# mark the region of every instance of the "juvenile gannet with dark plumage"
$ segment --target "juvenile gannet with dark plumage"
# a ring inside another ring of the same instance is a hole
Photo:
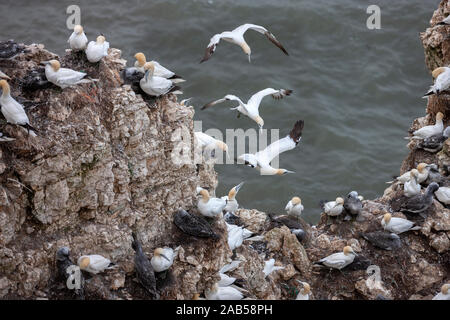
[[[344,202],[343,206],[344,208],[349,214],[356,215],[360,214],[362,210],[362,202],[359,198],[359,194],[355,191],[351,191],[347,196]]]
[[[303,282],[298,280],[295,280],[302,285],[302,288],[299,292],[296,297],[296,300],[309,300],[311,291],[310,286],[307,282]]]
[[[393,250],[398,249],[400,248],[402,244],[400,238],[397,234],[391,232],[381,231],[373,231],[375,232],[363,233],[362,232],[361,236],[368,241],[373,245],[379,248],[386,250]]]
[[[425,126],[413,132],[413,136],[411,137],[405,137],[405,139],[424,139],[429,138],[432,136],[442,133],[444,128],[443,125],[443,120],[444,116],[442,112],[438,112],[436,115],[436,120],[434,125],[431,125]]]
[[[163,247],[165,248],[158,248],[154,250],[154,254],[151,260],[151,263],[153,268],[155,272],[162,272],[168,269],[172,266],[175,257],[180,247],[178,247],[174,250],[168,247]]]
[[[198,216],[188,212],[180,208],[174,215],[174,224],[182,231],[192,236],[205,238],[209,238],[218,239],[219,237],[212,229],[210,225],[207,221],[202,218]]]
[[[410,198],[407,198],[400,206],[400,211],[409,213],[418,214],[425,212],[432,205],[433,201],[433,193],[439,189],[439,185],[436,182],[430,183],[423,194],[420,193]]]
[[[424,98],[433,94],[439,94],[444,91],[448,89],[450,86],[450,68],[446,67],[440,67],[433,70],[432,75],[435,80],[434,84],[430,87],[429,91],[423,96]]]
[[[289,96],[292,92],[292,90],[282,89],[277,90],[272,88],[267,88],[260,91],[251,96],[246,105],[239,97],[232,95],[228,94],[223,98],[218,100],[212,101],[202,107],[201,110],[205,109],[225,101],[236,101],[240,104],[236,107],[230,108],[230,110],[238,110],[238,118],[241,113],[254,121],[258,124],[261,131],[264,125],[264,121],[261,117],[259,113],[259,109],[262,99],[267,96],[270,95],[275,99],[279,100],[286,96]]]
[[[407,197],[411,197],[420,194],[421,188],[421,187],[417,180],[419,173],[417,169],[412,169],[410,173],[410,177],[409,181],[405,182],[404,185],[404,195]]]
[[[154,65],[154,75],[157,76],[165,78],[169,80],[173,83],[178,83],[186,81],[181,77],[177,75],[173,72],[164,67],[154,60],[151,61]],[[139,70],[144,73],[145,72],[144,67],[146,63],[147,63],[145,55],[141,52],[137,52],[134,57],[136,58],[135,67]]]
[[[135,266],[135,270],[137,278],[144,288],[154,297],[158,297],[158,294],[156,290],[156,280],[153,268],[151,263],[149,259],[143,251],[142,246],[135,233],[132,233],[133,240],[132,243],[132,247],[135,252],[134,261]]]
[[[70,251],[68,247],[62,247],[57,250],[56,255],[56,265],[58,273],[58,277],[64,281],[64,284],[67,288],[68,282],[73,285],[73,289],[78,298],[83,299],[85,298],[84,293],[84,289],[85,281],[82,272],[76,272],[75,268],[78,268],[72,261],[70,258]],[[79,275],[79,280],[74,278]],[[77,289],[77,284],[79,286]]]
[[[178,94],[183,94],[179,87],[174,85],[171,81],[165,78],[158,76],[154,74],[155,67],[154,63],[150,62],[144,65],[145,75],[140,81],[140,86],[143,91],[149,95],[158,97],[169,93]]]
[[[99,62],[102,58],[107,56],[109,47],[110,47],[109,42],[106,41],[104,36],[100,34],[100,37],[99,35],[94,43],[94,41],[90,41],[85,51],[87,58],[89,62],[94,63]]]
[[[450,284],[444,284],[441,288],[441,292],[440,292],[433,297],[432,300],[450,300],[450,293],[449,288],[450,290]]]
[[[83,79],[86,75],[86,73],[75,71],[71,69],[65,68],[61,68],[60,62],[56,60],[51,60],[49,61],[45,61],[41,63],[45,65],[45,74],[48,81],[62,88],[63,89],[75,85],[83,83],[88,83],[99,80],[95,79]]]
[[[251,50],[244,38],[245,32],[249,29],[256,31],[263,34],[274,44],[287,55],[289,55],[285,49],[272,33],[265,28],[261,26],[252,24],[245,24],[238,27],[231,31],[225,31],[219,34],[216,34],[211,38],[206,50],[204,57],[200,62],[201,63],[208,60],[212,55],[215,51],[217,46],[222,39],[227,42],[233,43],[239,46],[243,49],[244,53],[248,55],[249,63],[251,60]]]
[[[27,129],[32,136],[36,136],[35,131],[38,131],[33,128],[30,124],[29,118],[25,112],[24,107],[13,98],[10,93],[10,86],[6,80],[0,80],[0,87],[2,90],[2,94],[0,97],[0,101],[1,111],[8,123],[14,124],[22,126]]]
[[[267,147],[265,149],[254,154],[244,154],[238,157],[239,160],[243,160],[245,164],[260,171],[261,175],[283,175],[287,173],[295,173],[285,169],[281,169],[273,168],[270,164],[271,161],[280,154],[286,151],[294,149],[298,144],[300,142],[304,125],[304,120],[298,120],[289,134],[285,137],[279,140],[274,142]]]
[[[418,143],[417,148],[433,153],[435,153],[441,150],[445,141],[450,137],[450,126],[449,126],[441,133],[439,133],[428,138],[424,139]]]
[[[345,202],[343,198],[339,197],[337,197],[335,201],[331,201],[327,202],[323,201],[319,202],[322,209],[327,215],[332,216],[337,216],[341,214],[344,208],[343,206]]]
[[[235,213],[239,207],[239,205],[236,199],[236,196],[242,186],[243,186],[244,182],[241,182],[241,183],[234,187],[230,189],[230,190],[227,196],[224,196],[220,198],[226,201],[226,205],[224,209],[225,212]]]
[[[201,197],[198,201],[197,206],[198,209],[200,213],[204,216],[211,218],[215,217],[222,213],[222,212],[226,205],[226,201],[225,200],[213,197],[210,197],[209,193],[206,189],[202,189],[199,193]]]
[[[293,197],[287,204],[285,208],[285,212],[286,211],[288,215],[298,218],[300,217],[302,212],[304,209],[304,207],[301,202],[301,198],[297,197]]]
[[[393,217],[388,213],[386,213],[383,217],[381,223],[384,229],[385,230],[398,234],[412,230],[419,230],[422,228],[419,226],[415,226],[415,223],[403,218]]]
[[[80,269],[88,272],[93,274],[97,274],[102,272],[107,269],[111,269],[115,267],[114,266],[109,259],[106,258],[100,255],[95,254],[93,255],[84,255],[79,258],[77,262]]]
[[[355,258],[357,255],[353,250],[351,246],[345,246],[342,252],[335,253],[320,260],[314,263],[316,265],[322,265],[330,268],[341,269],[352,263]]]
[[[76,25],[75,24],[73,33],[72,33],[67,42],[70,44],[70,48],[75,51],[84,50],[86,49],[88,42],[88,40],[81,25]]]

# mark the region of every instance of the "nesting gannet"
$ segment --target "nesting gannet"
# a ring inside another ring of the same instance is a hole
[[[450,187],[439,187],[439,188],[436,192],[435,190],[435,194],[438,200],[442,203],[447,205],[450,204]]]
[[[287,204],[285,208],[285,212],[286,211],[288,215],[299,218],[304,208],[299,197],[293,197]]]
[[[163,247],[165,248],[158,248],[154,250],[154,254],[151,260],[151,263],[153,268],[155,272],[161,272],[166,270],[169,269],[172,264],[173,264],[174,258],[176,255],[179,247],[174,250],[168,247]]]
[[[449,290],[450,288],[450,284],[444,284],[441,288],[441,292],[440,292],[433,297],[432,300],[450,300],[450,294]]]
[[[202,218],[186,211],[180,208],[174,215],[174,224],[182,231],[192,236],[206,238],[212,238],[217,239],[220,237],[215,234],[208,222]]]
[[[65,68],[61,68],[59,61],[55,60],[51,60],[49,61],[45,61],[41,63],[45,65],[45,74],[48,81],[64,89],[64,88],[83,83],[89,83],[95,81],[99,81],[95,79],[90,80],[88,79],[83,79],[86,75],[86,73],[75,71],[71,69]]]
[[[321,200],[320,205],[322,209],[327,215],[332,216],[337,216],[341,214],[344,208],[343,206],[345,202],[343,198],[339,197],[337,197],[335,201],[331,201],[327,202],[322,201]]]
[[[140,86],[143,91],[149,95],[158,97],[162,95],[170,93],[177,94],[182,94],[183,92],[179,90],[180,88],[176,86],[169,80],[165,78],[154,75],[155,65],[151,62],[145,64],[144,68],[145,72],[145,76],[140,80]]]
[[[77,266],[74,264],[70,258],[70,251],[68,247],[62,247],[57,250],[56,255],[56,265],[58,272],[58,277],[64,281],[66,288],[69,282],[73,287],[75,293],[80,299],[84,299],[84,285],[85,283],[83,275],[80,271],[78,273],[76,270]],[[80,277],[76,280],[75,277]]]
[[[439,112],[436,115],[436,120],[435,125],[429,125],[421,128],[413,132],[413,136],[411,137],[407,137],[404,139],[425,139],[443,132],[443,120],[444,116],[443,113]]]
[[[320,260],[316,262],[315,261],[315,265],[322,265],[330,268],[341,269],[352,263],[355,258],[357,255],[350,246],[346,246],[345,248],[344,246],[343,252],[341,252],[335,253]]]
[[[223,151],[227,154],[228,154],[228,148],[227,144],[206,134],[202,132],[194,132],[195,138],[197,142],[203,150],[207,151],[205,150],[211,151],[216,149],[217,148],[221,149]]]
[[[179,102],[180,106],[188,106],[189,101],[193,98],[191,97],[192,98],[183,99]]]
[[[77,262],[80,269],[88,272],[94,274],[100,273],[107,269],[115,268],[114,267],[114,265],[112,265],[111,261],[103,256],[94,254],[95,255],[84,255],[79,258]]]
[[[351,191],[347,196],[344,201],[343,207],[349,214],[356,215],[360,214],[362,210],[362,203],[356,191]]]
[[[258,25],[250,24],[245,24],[236,28],[232,31],[226,31],[219,34],[216,34],[211,38],[206,50],[204,57],[200,62],[201,63],[208,60],[212,55],[215,51],[217,46],[222,39],[227,42],[233,43],[240,46],[243,49],[244,53],[248,55],[249,63],[251,60],[251,50],[244,38],[244,34],[249,28],[263,34],[274,44],[279,48],[287,55],[289,54],[272,33],[263,27]]]
[[[439,189],[439,185],[435,182],[429,184],[424,193],[425,194],[418,194],[410,198],[407,198],[400,206],[400,211],[405,212],[416,214],[419,214],[424,212],[432,205],[433,201],[433,193]]]
[[[231,286],[221,287],[216,283],[213,287],[205,291],[205,296],[207,300],[239,300],[243,299],[243,294],[238,290]]]
[[[400,238],[397,234],[389,232],[383,231],[373,231],[375,232],[363,233],[362,232],[361,236],[368,241],[373,245],[379,248],[386,250],[393,250],[398,249],[400,248],[402,244]]]
[[[73,33],[72,33],[67,42],[70,44],[71,49],[75,51],[84,50],[86,49],[88,42],[88,40],[85,34],[81,25],[76,25],[75,24]]]
[[[423,182],[428,178],[429,170],[428,170],[430,165],[429,165],[425,163],[419,163],[416,168],[418,172],[417,179],[417,181],[419,184]],[[398,183],[403,184],[405,183],[411,179],[411,172],[413,169],[411,170],[406,172],[400,176],[395,178],[393,181],[389,181],[385,183],[391,184],[395,182],[400,182]]]
[[[94,63],[98,62],[104,57],[108,55],[109,44],[110,43],[106,41],[104,36],[100,34],[100,37],[99,35],[94,43],[94,41],[90,41],[85,51],[87,58],[89,62]]]
[[[232,251],[237,248],[241,246],[244,240],[248,238],[252,235],[252,232],[245,228],[240,226],[233,225],[226,223],[227,227],[228,235],[227,240],[228,238],[228,244],[230,248]]]
[[[265,265],[263,271],[263,272],[266,278],[270,273],[271,273],[275,271],[284,269],[284,267],[276,266],[275,265],[275,258],[274,260],[273,258],[266,261],[265,260]]]
[[[135,266],[135,270],[137,278],[144,288],[153,296],[158,296],[156,289],[156,280],[153,268],[151,263],[149,259],[143,251],[142,246],[135,233],[132,233],[133,240],[132,243],[132,247],[135,252],[134,261]]]
[[[410,180],[404,183],[404,195],[407,197],[411,197],[420,194],[421,188],[421,187],[417,180],[419,173],[417,169],[412,169],[410,173]]]
[[[173,72],[164,67],[156,61],[154,59],[153,61],[149,61],[154,64],[154,75],[168,79],[173,83],[178,83],[186,81],[181,77],[177,75]],[[144,73],[145,72],[144,67],[147,62],[145,55],[141,52],[139,52],[135,54],[136,61],[134,66]]]
[[[294,149],[298,144],[300,142],[304,125],[304,120],[298,120],[295,124],[289,135],[279,140],[274,142],[267,147],[265,149],[254,154],[245,154],[241,155],[238,159],[243,160],[245,164],[253,168],[257,168],[262,175],[283,175],[287,173],[295,173],[285,169],[279,169],[273,168],[270,164],[271,161],[280,154],[286,151]]]
[[[435,80],[434,84],[430,87],[429,91],[423,96],[424,98],[433,94],[438,94],[446,90],[450,87],[450,68],[446,67],[440,67],[433,70],[432,75]]]
[[[0,79],[5,79],[10,80],[11,78],[1,71],[0,72]]]
[[[16,140],[15,138],[12,138],[5,135],[1,132],[0,133],[0,142],[8,142]]]
[[[32,136],[36,136],[35,131],[38,131],[32,127],[30,123],[29,119],[22,105],[15,100],[10,94],[10,86],[6,80],[0,80],[0,87],[2,90],[2,94],[0,97],[0,101],[1,111],[3,115],[6,119],[8,123],[10,123],[22,126],[27,129]]]
[[[302,285],[302,289],[299,292],[296,297],[296,300],[309,300],[311,291],[310,286],[307,282],[303,282],[298,280],[295,280]]]
[[[282,89],[277,90],[272,88],[267,88],[260,91],[251,96],[247,103],[248,104],[244,104],[240,98],[236,96],[228,94],[223,98],[218,100],[212,101],[202,107],[201,110],[205,109],[225,101],[237,101],[239,105],[229,109],[238,111],[238,118],[241,113],[242,114],[248,117],[257,123],[261,131],[264,125],[264,121],[261,117],[259,113],[259,109],[262,99],[267,96],[270,95],[275,99],[279,100],[286,96],[289,96],[292,92],[292,90]]]
[[[199,193],[201,197],[200,198],[197,203],[197,207],[200,213],[204,216],[212,218],[217,216],[222,213],[222,212],[226,205],[227,204],[225,200],[213,197],[210,197],[209,193],[206,189],[202,189]]]
[[[224,207],[224,211],[228,213],[228,212],[234,214],[239,207],[239,205],[235,197],[244,183],[245,182],[241,182],[241,183],[234,187],[230,189],[230,190],[227,196],[225,196],[221,197],[221,199],[226,201],[226,206]]]
[[[426,151],[433,153],[435,153],[441,150],[443,146],[443,144],[450,136],[450,126],[449,126],[441,133],[439,133],[428,138],[424,139],[418,143],[417,147]]]
[[[398,234],[400,234],[407,231],[414,230],[419,230],[422,228],[419,226],[415,226],[415,223],[403,218],[393,217],[388,213],[386,213],[383,217],[381,224],[385,230]]]

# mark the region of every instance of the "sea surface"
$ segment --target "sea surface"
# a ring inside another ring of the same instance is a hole
[[[319,199],[331,200],[355,190],[369,200],[381,196],[392,175],[398,174],[401,161],[409,153],[404,138],[413,119],[425,115],[426,101],[421,97],[433,80],[424,64],[424,55],[419,35],[426,27],[440,0],[313,0],[260,0],[98,1],[45,1],[1,0],[0,5],[0,40],[12,39],[26,43],[43,43],[47,49],[62,55],[68,46],[67,40],[72,32],[66,28],[67,6],[75,4],[81,8],[81,22],[90,41],[102,32],[113,47],[119,48],[130,66],[134,62],[133,55],[139,50],[188,80],[183,84],[184,98],[191,97],[196,111],[194,120],[201,120],[203,130],[211,129],[255,128],[257,124],[245,117],[236,118],[236,112],[228,109],[236,105],[229,102],[201,111],[200,107],[211,100],[220,98],[229,93],[237,95],[245,102],[254,93],[267,87],[293,89],[293,95],[277,102],[268,96],[261,103],[260,112],[265,121],[265,129],[279,129],[280,137],[288,134],[296,119],[305,120],[303,136],[297,148],[280,155],[279,166],[296,172],[285,176],[260,176],[256,170],[242,165],[215,165],[220,177],[216,195],[224,195],[228,189],[242,181],[246,182],[237,197],[242,207],[282,213],[287,202],[292,196],[300,196],[305,207],[304,218],[311,223],[317,222],[320,214]],[[262,24],[273,33],[289,52],[289,56],[285,55],[261,34],[250,30],[245,36],[252,50],[251,64],[238,46],[223,42],[209,61],[199,64],[211,36],[222,31],[231,30],[244,23]],[[381,10],[381,29],[369,30],[365,23],[370,15],[365,12],[369,5],[378,5]]]

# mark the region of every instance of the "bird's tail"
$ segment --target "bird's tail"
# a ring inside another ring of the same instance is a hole
[[[427,98],[429,96],[434,94],[434,92],[431,88],[427,93],[422,96],[422,98]]]
[[[319,203],[320,208],[323,210],[324,210],[325,203],[329,202],[325,200],[320,200]]]
[[[177,75],[174,75],[168,79],[172,81],[171,82],[175,84],[175,83],[179,83],[187,81],[181,77]]]
[[[416,226],[414,227],[413,227],[409,230],[420,230],[423,228],[420,226]]]
[[[183,92],[182,92],[180,87],[179,86],[175,86],[175,85],[167,92],[170,93],[175,94],[175,95],[179,94],[183,94]]]

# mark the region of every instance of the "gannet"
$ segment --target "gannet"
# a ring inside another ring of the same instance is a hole
[[[45,61],[41,63],[45,65],[45,74],[48,81],[62,88],[63,89],[70,86],[83,83],[89,83],[93,81],[99,81],[96,79],[91,80],[87,79],[83,79],[86,75],[86,73],[75,71],[71,69],[65,68],[61,68],[59,61],[55,60],[51,60],[49,61]]]
[[[386,250],[393,250],[398,249],[400,248],[402,244],[400,238],[397,234],[389,232],[383,231],[373,231],[375,232],[363,233],[362,232],[361,236],[368,241],[373,245],[376,247]]]
[[[429,165],[425,163],[419,163],[417,166],[418,175],[417,176],[417,181],[419,184],[425,181],[428,177],[429,171],[428,169],[430,165]],[[399,182],[399,183],[403,184],[410,180],[411,178],[411,172],[413,169],[411,170],[406,172],[400,176],[395,178],[393,181],[389,181],[385,183],[391,184],[395,182]]]
[[[303,241],[307,235],[305,231],[302,229],[304,228],[299,217],[294,216],[290,215],[276,215],[272,213],[268,213],[269,218],[276,223],[279,223],[288,227],[292,233],[296,236],[299,241]]]
[[[341,252],[335,253],[320,260],[314,263],[317,265],[323,265],[330,268],[341,269],[352,263],[355,258],[357,255],[350,246],[346,246],[345,248],[344,246],[343,252]]]
[[[449,290],[450,288],[450,284],[444,284],[441,289],[441,292],[440,292],[433,297],[432,300],[450,300],[450,294]]]
[[[433,153],[435,153],[441,150],[443,146],[443,144],[450,136],[450,126],[449,126],[445,128],[445,130],[441,133],[439,133],[428,138],[424,139],[418,143],[417,147],[420,149],[424,149],[426,151]]]
[[[164,67],[154,60],[151,61],[154,65],[154,75],[157,76],[168,79],[169,80],[173,83],[178,83],[186,81],[181,77],[177,75],[173,72]],[[139,52],[135,54],[136,61],[134,66],[139,70],[144,73],[145,73],[144,65],[147,63],[145,55],[141,52]]]
[[[0,59],[7,59],[9,60],[14,58],[25,51],[25,47],[23,44],[19,44],[15,42],[15,41],[11,39],[11,40],[4,41],[0,43]]]
[[[256,168],[260,171],[261,175],[283,175],[287,173],[295,173],[285,169],[279,169],[273,168],[270,164],[271,161],[280,154],[284,152],[295,148],[301,140],[302,132],[304,125],[304,120],[298,120],[295,124],[289,135],[279,140],[274,142],[267,147],[265,149],[254,154],[245,154],[241,155],[238,159],[243,160],[245,164],[253,168]]]
[[[94,274],[100,273],[107,269],[115,268],[114,267],[114,265],[112,265],[110,260],[100,255],[95,254],[93,255],[84,255],[79,258],[77,262],[80,269],[88,272]]]
[[[233,287],[229,286],[225,287],[220,287],[217,283],[213,285],[213,287],[208,290],[205,291],[205,296],[207,300],[239,300],[243,299],[243,294],[238,290]]]
[[[0,79],[5,79],[10,80],[11,78],[1,71],[0,72]]]
[[[304,230],[299,228],[300,229],[290,229],[290,230],[296,237],[299,242],[303,242],[306,238],[307,235],[305,231]]]
[[[224,273],[235,270],[240,264],[243,261],[237,260],[233,260],[233,261],[223,266],[219,271],[219,273]]]
[[[178,86],[173,85],[171,81],[165,78],[154,75],[155,65],[151,62],[145,64],[144,68],[145,72],[145,76],[140,80],[140,86],[143,91],[149,95],[158,97],[162,95],[170,93],[177,94],[181,94],[183,93]]]
[[[444,117],[443,113],[439,112],[436,115],[436,120],[435,125],[429,125],[421,128],[413,132],[413,136],[411,137],[407,137],[404,139],[424,139],[429,138],[432,136],[442,133],[444,128],[443,127],[443,121],[442,121]]]
[[[347,196],[344,201],[343,207],[349,214],[356,215],[360,214],[362,210],[362,203],[356,191],[351,191]]]
[[[94,63],[99,62],[102,58],[108,56],[109,42],[106,41],[104,36],[100,34],[100,37],[99,35],[94,43],[94,41],[90,41],[85,51],[87,58],[89,62]]]
[[[435,164],[430,164],[428,167],[428,176],[426,181],[424,181],[424,184],[427,185],[432,184],[430,183],[435,182],[439,184],[440,185],[444,182],[445,178],[440,174],[438,166]]]
[[[442,203],[447,205],[450,204],[450,187],[439,187],[439,188],[436,192],[435,190],[435,194],[438,200]]]
[[[76,25],[75,24],[73,33],[72,33],[67,42],[69,43],[72,50],[76,51],[81,50],[85,50],[87,46],[88,40],[85,34],[81,25]]]
[[[201,196],[199,200],[198,199],[197,207],[200,213],[204,216],[211,218],[215,217],[222,213],[222,212],[226,205],[227,204],[225,200],[213,197],[210,197],[209,192],[205,189],[204,189],[199,192],[200,196]]]
[[[182,231],[192,236],[198,237],[207,238],[219,239],[219,236],[215,234],[208,222],[202,218],[198,216],[188,212],[180,208],[174,215],[174,224]]]
[[[335,201],[331,201],[327,202],[322,201],[321,200],[320,205],[322,209],[327,215],[332,216],[337,216],[341,214],[344,208],[343,206],[344,204],[344,199],[340,197],[337,197]]]
[[[132,243],[132,247],[135,252],[134,260],[135,270],[137,278],[144,288],[154,297],[158,297],[158,294],[156,290],[156,281],[154,271],[152,265],[150,261],[143,251],[142,246],[135,233],[133,231],[132,235],[133,239]]]
[[[272,88],[267,88],[260,91],[251,96],[247,103],[248,104],[244,104],[240,98],[234,95],[227,94],[224,98],[218,100],[212,101],[202,107],[201,110],[205,109],[225,101],[237,101],[239,105],[229,109],[232,110],[238,110],[238,118],[240,114],[242,114],[248,117],[257,123],[261,131],[264,125],[264,121],[259,114],[259,110],[260,104],[263,98],[270,95],[277,100],[281,99],[286,96],[289,96],[292,92],[292,90],[282,89],[277,90]]]
[[[73,285],[74,285],[73,289],[78,298],[83,299],[85,298],[84,293],[84,289],[85,281],[82,273],[74,271],[79,267],[74,264],[70,258],[70,251],[68,247],[62,247],[57,250],[56,255],[56,265],[58,272],[58,277],[63,281],[66,288],[69,281]],[[75,279],[75,275],[79,277],[79,282]],[[77,289],[77,283],[80,286]]]
[[[429,91],[423,96],[424,98],[433,94],[438,94],[446,90],[450,87],[450,68],[446,67],[440,67],[433,70],[432,75],[435,80],[434,84],[430,87]]]
[[[266,261],[265,260],[265,265],[263,271],[263,272],[266,278],[270,273],[271,273],[275,271],[284,269],[284,267],[276,266],[275,265],[275,258],[274,260],[273,258]]]
[[[295,280],[302,285],[302,289],[299,292],[296,297],[296,300],[309,300],[311,291],[310,286],[307,282],[303,282],[298,280]]]
[[[400,211],[405,212],[416,214],[419,214],[426,211],[433,203],[433,193],[439,189],[439,185],[435,182],[429,184],[424,193],[425,194],[418,194],[410,198],[407,198],[400,206]]]
[[[220,278],[221,278],[219,282],[218,281],[218,286],[221,287],[225,287],[229,286],[235,282],[236,280],[236,278],[228,276],[228,275],[221,273],[219,273]]]
[[[421,187],[417,180],[419,173],[417,169],[412,169],[410,173],[410,180],[404,183],[404,195],[407,197],[411,197],[420,194],[421,188]]]
[[[381,224],[385,230],[398,234],[400,234],[407,231],[414,230],[419,230],[422,228],[419,226],[415,226],[414,227],[415,223],[403,218],[393,217],[388,213],[386,213],[383,217]]]
[[[288,215],[298,218],[300,217],[304,207],[301,202],[301,198],[297,197],[293,197],[287,204],[285,208],[285,212],[286,211]]]
[[[252,232],[247,229],[243,227],[230,224],[226,223],[228,234],[228,238],[227,236],[229,246],[232,251],[237,248],[241,246],[244,240],[248,238],[252,235]]]
[[[244,53],[248,55],[249,62],[251,62],[251,50],[244,38],[244,34],[249,28],[263,34],[274,44],[279,48],[287,55],[289,55],[285,49],[272,33],[263,27],[258,25],[250,24],[245,24],[236,28],[232,31],[226,31],[219,34],[216,34],[211,38],[206,50],[204,57],[200,62],[201,63],[210,59],[221,39],[227,42],[233,43],[239,45],[243,49]]]
[[[154,250],[154,254],[151,260],[151,263],[153,268],[155,272],[161,272],[166,270],[170,268],[173,263],[175,257],[179,248],[179,247],[174,250],[168,247],[163,247],[165,248],[158,248]]]
[[[32,136],[36,136],[35,131],[38,131],[32,127],[30,123],[29,119],[22,105],[15,100],[10,94],[10,86],[6,80],[0,80],[0,86],[2,90],[2,94],[0,97],[0,101],[1,111],[8,123],[14,124],[22,126],[27,129]]]
[[[5,135],[1,132],[0,133],[0,142],[8,142],[16,140],[15,138],[12,138]]]
[[[192,98],[183,99],[179,102],[180,106],[188,106],[189,101],[193,98],[191,97]]]
[[[194,132],[195,138],[197,142],[202,149],[203,150],[214,150],[217,148],[221,149],[223,151],[227,154],[228,154],[228,148],[227,144],[206,134],[202,132]]]
[[[244,183],[245,182],[241,182],[241,183],[234,187],[230,189],[230,190],[227,196],[225,196],[221,197],[221,199],[226,201],[226,205],[224,209],[225,212],[233,213],[234,214],[239,207],[239,205],[235,197]]]

